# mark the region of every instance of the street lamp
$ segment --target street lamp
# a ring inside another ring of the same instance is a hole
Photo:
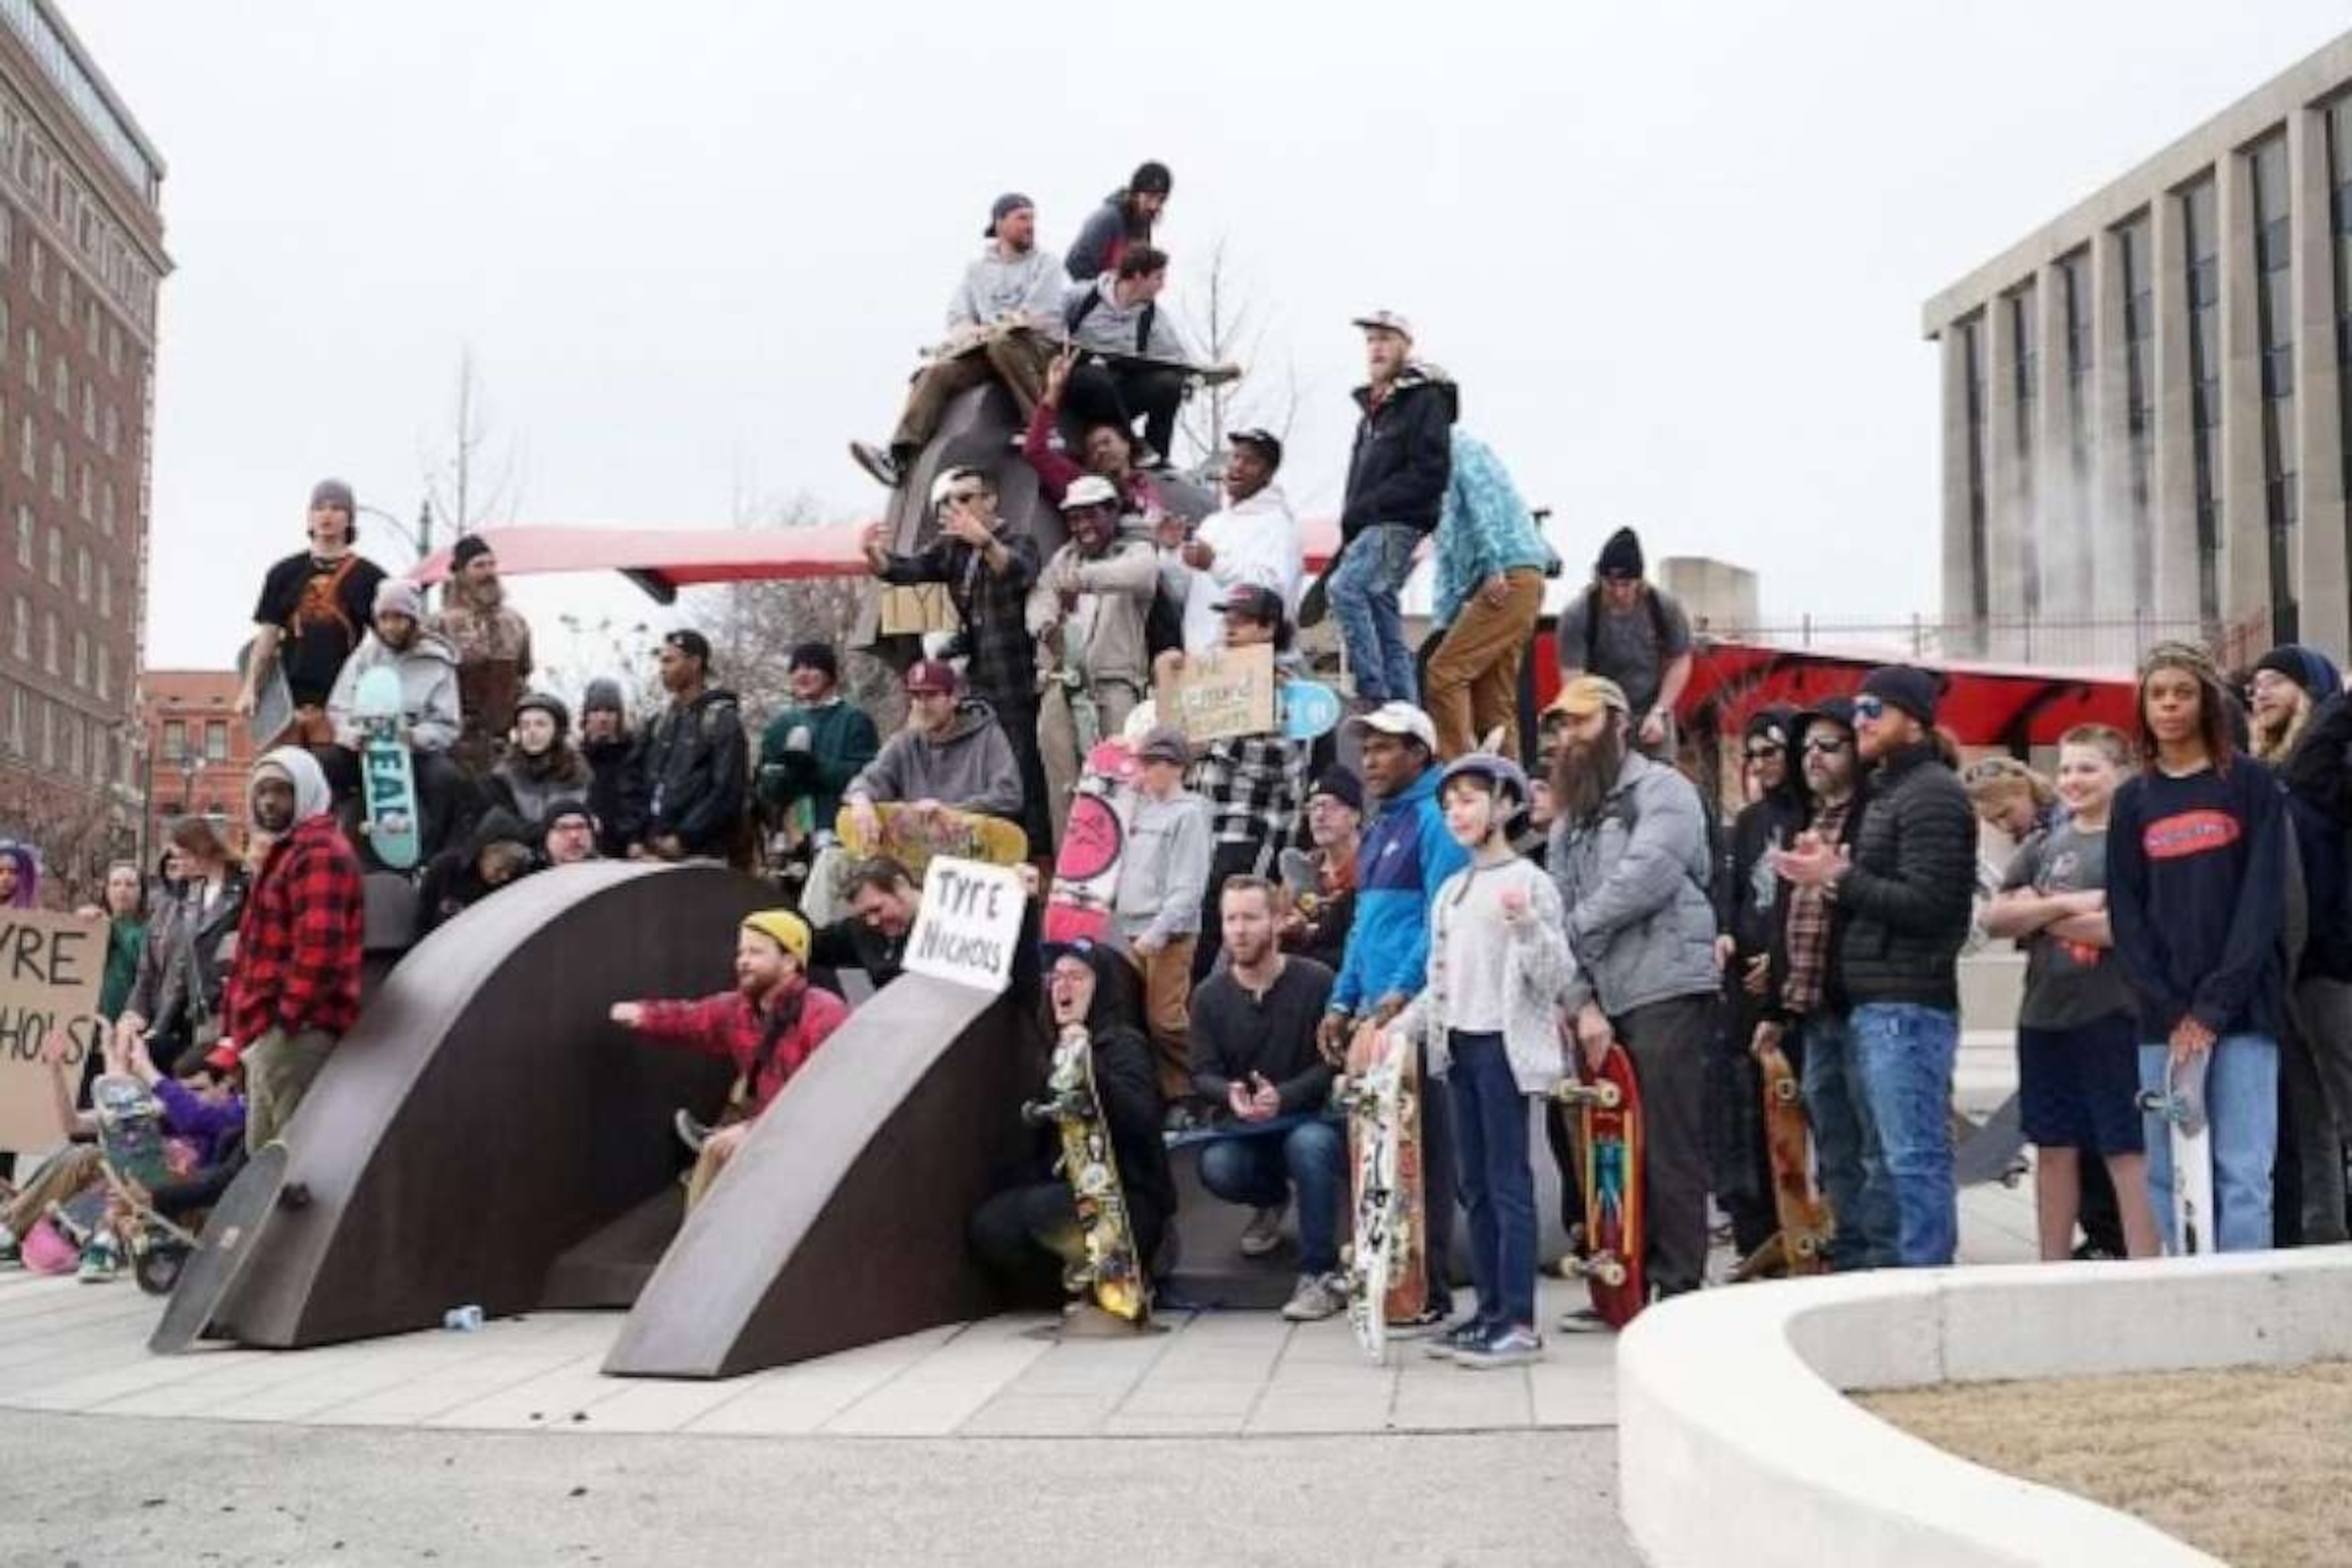
[[[413,549],[416,559],[421,562],[429,557],[432,552],[434,521],[430,498],[421,502],[417,520],[414,531],[394,514],[383,509],[363,503],[356,504],[355,511],[379,520],[395,531]]]

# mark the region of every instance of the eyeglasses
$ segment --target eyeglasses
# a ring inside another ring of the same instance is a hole
[[[1748,760],[1754,761],[1782,755],[1785,748],[1778,743],[1766,742],[1747,747],[1745,753]]]
[[[1874,695],[1863,695],[1854,699],[1853,708],[1856,719],[1874,722],[1885,717],[1886,706],[1883,700]]]
[[[1826,756],[1837,754],[1846,750],[1848,743],[1843,738],[1833,736],[1819,736],[1808,738],[1803,748],[1808,754]]]

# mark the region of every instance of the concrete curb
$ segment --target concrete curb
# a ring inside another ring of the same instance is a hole
[[[1656,1568],[1740,1562],[1748,1568],[1819,1568],[1824,1547],[1841,1563],[1903,1563],[1909,1568],[2127,1562],[2138,1565],[2211,1565],[2217,1561],[2143,1522],[2088,1500],[1970,1464],[1892,1427],[1842,1396],[1842,1391],[2013,1378],[2279,1364],[2352,1353],[2352,1247],[2158,1262],[2013,1266],[1879,1274],[1695,1293],[1643,1315],[1618,1347],[1620,1509],[1631,1537]]]

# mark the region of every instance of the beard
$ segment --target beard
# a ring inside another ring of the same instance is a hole
[[[1624,740],[1614,726],[1594,741],[1564,741],[1558,755],[1554,783],[1556,816],[1576,825],[1586,824],[1597,816],[1614,784],[1624,760]]]

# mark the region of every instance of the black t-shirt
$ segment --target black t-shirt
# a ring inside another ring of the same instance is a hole
[[[254,616],[257,624],[278,626],[281,636],[279,658],[294,702],[299,706],[322,706],[327,701],[342,665],[370,628],[377,588],[387,575],[382,568],[355,553],[327,563],[304,551],[279,561],[268,573]]]
[[[1192,999],[1189,1056],[1194,1090],[1222,1109],[1230,1085],[1259,1073],[1281,1092],[1281,1113],[1318,1110],[1328,1096],[1333,1073],[1316,1049],[1316,1036],[1334,984],[1333,972],[1310,959],[1294,955],[1286,958],[1282,973],[1262,996],[1253,995],[1222,967],[1194,990]]]

